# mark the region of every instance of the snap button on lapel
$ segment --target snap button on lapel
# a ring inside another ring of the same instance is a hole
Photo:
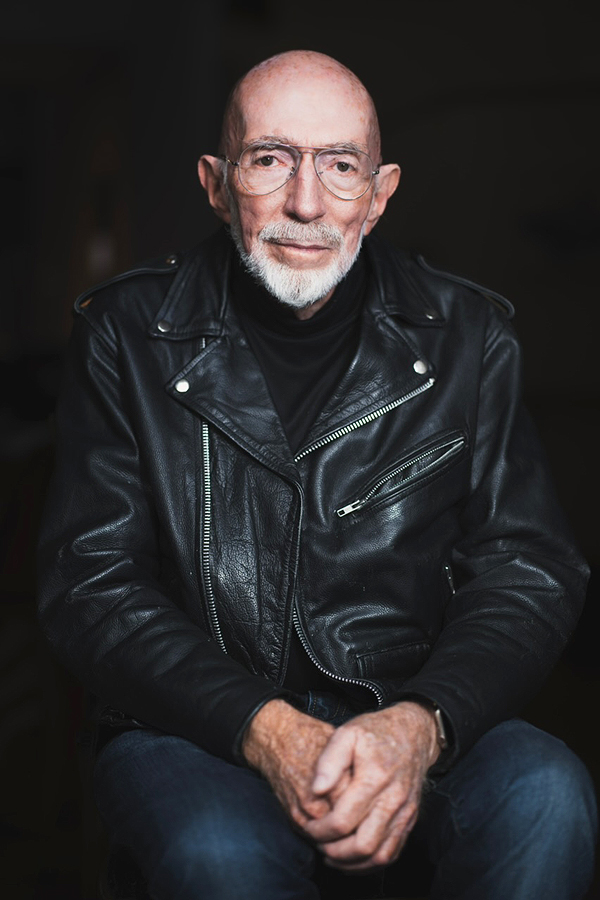
[[[172,324],[166,320],[160,320],[157,324],[157,329],[162,333],[169,333],[172,329]]]
[[[182,379],[175,383],[175,390],[180,393],[184,393],[188,391],[190,387],[189,383],[186,379]]]
[[[414,362],[413,367],[414,371],[418,374],[424,374],[428,371],[429,367],[428,363],[424,359],[419,359]]]

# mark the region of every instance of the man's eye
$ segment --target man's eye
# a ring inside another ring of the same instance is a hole
[[[276,158],[272,155],[264,155],[259,157],[255,160],[255,164],[265,168],[271,166],[277,162]]]
[[[328,170],[335,175],[351,175],[358,171],[359,167],[358,160],[346,151],[330,152],[332,153],[323,154],[320,159],[324,170]]]

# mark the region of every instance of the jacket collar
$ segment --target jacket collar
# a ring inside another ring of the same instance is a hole
[[[182,340],[204,336],[213,337],[221,335],[225,328],[232,255],[236,251],[226,231],[222,229],[184,258],[162,305],[147,331],[152,337],[170,340]],[[419,283],[412,275],[409,257],[393,248],[373,234],[364,241],[377,287],[377,296],[372,299],[380,302],[381,312],[418,326],[439,327],[445,322],[434,296],[423,283]]]
[[[373,275],[377,282],[379,299],[383,311],[389,315],[415,325],[426,327],[439,327],[445,324],[445,319],[441,312],[435,295],[429,288],[423,279],[417,280],[413,274],[416,268],[407,253],[399,251],[373,233],[365,241],[365,246],[368,252]]]
[[[148,329],[149,336],[171,340],[183,340],[201,337],[216,337],[223,333],[229,286],[232,254],[235,248],[223,228],[189,253],[183,260],[162,305]]]

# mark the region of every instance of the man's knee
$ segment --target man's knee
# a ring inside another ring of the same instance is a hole
[[[496,758],[499,768],[504,762],[506,773],[497,772],[503,795],[501,801],[515,826],[520,820],[524,827],[544,827],[546,834],[550,828],[559,834],[564,829],[577,825],[578,834],[587,833],[593,839],[597,824],[594,790],[588,771],[579,758],[560,740],[524,722],[511,720],[489,733],[490,741],[500,738],[510,750],[499,751]]]
[[[315,853],[292,828],[280,804],[266,782],[250,770],[232,765],[209,754],[183,739],[151,732],[131,732],[116,739],[103,750],[96,765],[95,782],[98,805],[114,842],[129,849],[149,884],[151,895],[159,900],[216,899],[255,897],[261,900],[283,896],[304,896],[303,889],[290,889],[290,885],[309,883]]]
[[[312,851],[293,834],[290,840],[272,835],[270,841],[249,814],[234,821],[206,822],[203,817],[187,822],[184,827],[169,834],[160,857],[149,871],[149,887],[153,897],[185,900],[201,896],[226,900],[245,896],[265,900],[275,899],[289,892],[294,895],[304,886],[308,898],[311,894],[310,874],[313,866]]]
[[[457,895],[523,899],[535,896],[578,898],[583,896],[592,878],[597,821],[595,798],[590,777],[584,765],[563,742],[519,720],[505,722],[488,732],[454,767],[427,799],[429,808],[425,824],[430,852],[438,867],[433,896],[446,896],[446,887],[451,884]]]
[[[573,833],[590,852],[596,839],[597,817],[594,789],[587,769],[575,754],[560,740],[520,720],[512,720],[501,724],[486,734],[439,785],[440,793],[450,801],[456,822],[462,831],[491,836],[498,846],[523,842],[544,844],[550,853],[553,844],[563,847]]]
[[[546,751],[529,758],[529,764],[516,784],[515,793],[518,798],[520,786],[523,796],[539,815],[544,815],[558,827],[562,822],[566,826],[573,820],[588,826],[595,833],[596,825],[596,810],[593,786],[588,772],[581,760],[562,742],[554,741],[552,746],[547,746]]]
[[[225,833],[199,818],[177,829],[173,828],[164,837],[164,843],[161,854],[155,859],[149,869],[149,886],[161,896],[161,889],[168,887],[168,896],[184,897],[201,888],[212,889],[215,896],[227,896],[225,889],[232,874],[240,867],[246,870],[248,863],[253,867],[260,865],[261,852],[247,836],[232,824],[231,829]]]

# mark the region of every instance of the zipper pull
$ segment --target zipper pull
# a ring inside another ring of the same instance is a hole
[[[364,503],[361,499],[335,511],[339,517],[343,517],[350,513],[355,511],[364,505]]]

